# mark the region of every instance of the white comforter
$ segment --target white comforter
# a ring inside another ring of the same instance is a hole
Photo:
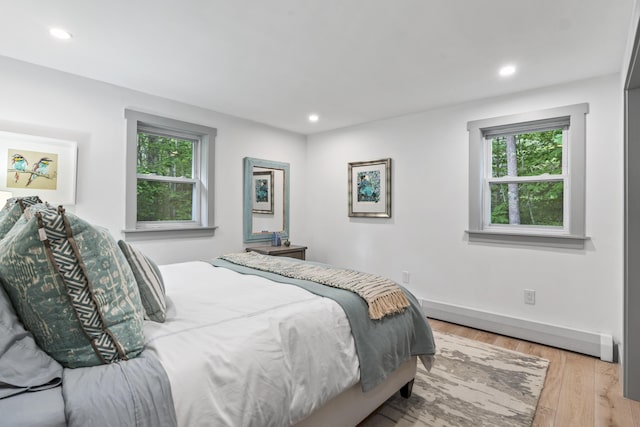
[[[146,347],[158,356],[169,376],[179,426],[287,426],[300,421],[320,406],[359,380],[359,365],[348,321],[341,307],[332,300],[314,295],[298,287],[273,282],[256,276],[242,275],[227,269],[214,267],[203,261],[160,266],[167,290],[168,312],[166,323],[145,322]]]

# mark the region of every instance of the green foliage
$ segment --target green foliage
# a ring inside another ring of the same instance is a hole
[[[563,226],[563,188],[564,186],[562,182],[534,182],[532,183],[518,183],[519,198],[520,224],[527,225]],[[496,224],[509,224],[508,195],[508,184],[491,184],[491,223]]]
[[[562,129],[557,130],[529,133],[516,135],[516,155],[518,163],[518,169],[517,176],[533,176],[545,174],[562,174]],[[492,140],[492,177],[498,177],[507,176],[506,137],[497,137]]]
[[[194,145],[192,141],[138,132],[137,174],[191,178],[193,174],[193,155]],[[189,183],[160,182],[142,179],[137,180],[137,221],[163,221],[192,220],[193,214],[193,197],[194,185]]]
[[[163,176],[191,178],[193,173],[193,141],[173,138],[139,132],[138,137],[137,162],[137,174],[154,174]]]
[[[193,208],[192,210],[193,189],[191,184],[177,183],[169,183],[153,181],[148,181],[139,179],[137,183],[137,221],[188,221],[192,220]]]
[[[562,129],[516,135],[517,176],[537,176],[545,174],[556,175],[562,174]],[[520,223],[527,225],[563,226],[563,208],[564,186],[563,182],[541,182],[518,183],[518,193],[520,217]],[[491,184],[491,224],[509,224],[509,205],[508,184]],[[492,140],[492,176],[497,177],[507,176],[507,160],[506,137],[497,137]]]

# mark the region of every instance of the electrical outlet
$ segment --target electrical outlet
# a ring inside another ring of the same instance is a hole
[[[410,284],[410,272],[408,271],[402,271],[402,280],[403,284]]]
[[[524,289],[524,303],[527,304],[531,305],[535,305],[535,290],[528,289]]]

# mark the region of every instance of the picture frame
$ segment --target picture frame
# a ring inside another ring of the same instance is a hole
[[[252,212],[258,214],[274,214],[274,170],[265,170],[263,171],[253,171],[252,192]]]
[[[37,196],[53,205],[74,205],[76,200],[77,146],[77,142],[68,140],[10,132],[0,131],[0,191],[6,191],[11,193],[13,197]]]
[[[350,162],[348,165],[348,217],[355,217],[391,218],[391,158],[377,160],[371,161]]]

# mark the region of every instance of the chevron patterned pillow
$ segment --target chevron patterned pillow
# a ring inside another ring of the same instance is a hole
[[[133,273],[115,241],[105,229],[95,227],[74,215],[65,213],[61,207],[56,209],[44,204],[29,207],[9,236],[0,242],[0,276],[16,311],[25,326],[33,335],[39,346],[65,367],[82,367],[110,363],[135,357],[142,351],[144,343],[143,332],[143,309]]]
[[[132,270],[139,288],[142,304],[145,310],[146,315],[150,320],[162,323],[165,321],[166,312],[165,289],[161,273],[154,262],[137,249],[123,240],[119,240],[118,244],[129,264]]]

